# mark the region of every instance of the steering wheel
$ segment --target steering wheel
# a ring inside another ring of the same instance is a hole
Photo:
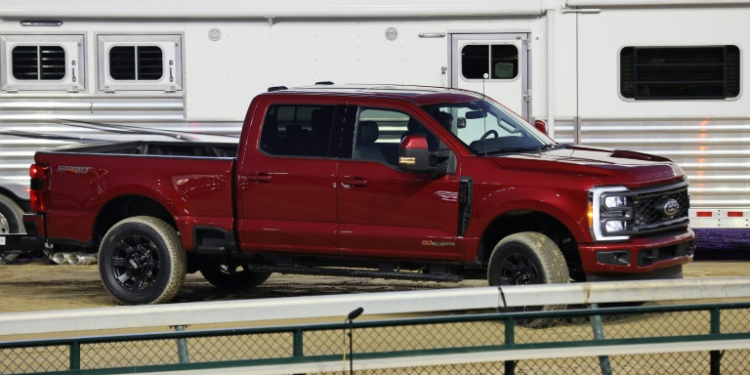
[[[495,139],[496,138],[499,138],[499,134],[494,130],[490,130],[485,133],[484,133],[480,139],[480,141],[484,141],[489,135],[494,134]]]

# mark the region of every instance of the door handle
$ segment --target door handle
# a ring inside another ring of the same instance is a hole
[[[366,179],[359,177],[344,177],[343,182],[348,185],[355,186],[363,187],[369,185],[369,183]]]
[[[272,176],[267,173],[262,172],[258,172],[260,173],[253,174],[246,177],[248,180],[258,182],[269,182],[273,180]]]

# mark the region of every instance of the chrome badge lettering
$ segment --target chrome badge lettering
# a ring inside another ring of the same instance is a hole
[[[57,169],[58,172],[69,172],[77,174],[87,174],[90,169],[92,169],[92,167],[88,167],[68,166],[59,166]]]
[[[422,240],[421,243],[424,246],[455,246],[455,242],[438,242],[430,240]]]

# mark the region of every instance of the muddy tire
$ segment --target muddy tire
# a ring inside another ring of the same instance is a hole
[[[227,290],[246,289],[258,286],[268,279],[272,273],[268,272],[257,272],[251,271],[240,265],[234,264],[227,262],[216,260],[212,260],[204,263],[200,268],[200,272],[207,281],[217,288]]]
[[[562,253],[557,245],[546,235],[536,232],[522,232],[506,236],[495,247],[490,257],[488,271],[488,282],[490,286],[540,284],[569,283],[569,274],[566,262]],[[545,311],[566,309],[566,305],[547,305],[545,306],[527,306],[514,308],[515,311]],[[523,322],[526,327],[535,327],[544,326],[549,322],[539,319]]]
[[[187,264],[186,255],[176,230],[161,219],[147,216],[138,216],[125,219],[114,225],[103,238],[99,252],[99,271],[105,289],[120,303],[126,305],[153,304],[169,301],[176,295],[183,283],[186,273]]]
[[[25,231],[23,224],[23,217],[24,211],[17,203],[8,197],[0,194],[0,235],[11,233],[24,233]]]

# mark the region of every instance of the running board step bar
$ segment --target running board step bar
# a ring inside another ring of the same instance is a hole
[[[291,266],[267,265],[250,264],[245,267],[252,271],[310,275],[333,276],[372,278],[394,279],[424,281],[446,281],[455,282],[462,281],[463,277],[460,275],[441,273],[443,274],[431,274],[404,272],[391,272],[373,271],[358,269],[318,268]]]

